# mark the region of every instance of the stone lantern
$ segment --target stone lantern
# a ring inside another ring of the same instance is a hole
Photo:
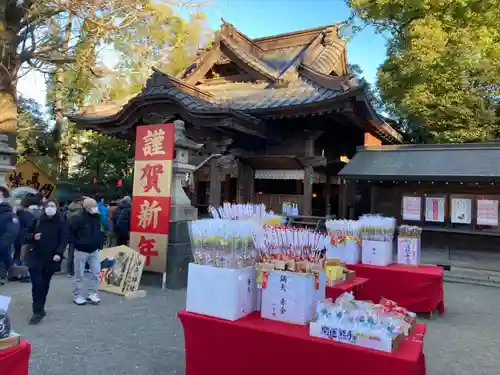
[[[6,186],[7,177],[15,168],[15,160],[12,164],[12,159],[18,153],[13,148],[8,145],[8,136],[4,134],[0,134],[0,185]]]
[[[187,284],[187,279],[188,265],[192,258],[189,230],[189,221],[197,219],[197,209],[191,205],[191,201],[186,194],[183,188],[183,184],[187,174],[191,173],[195,170],[194,166],[189,164],[189,155],[190,151],[199,150],[203,145],[194,142],[186,137],[184,121],[180,120],[174,121],[175,129],[175,151],[172,169],[171,204],[169,237],[169,241],[167,257],[167,277],[166,284],[168,288],[173,289],[184,288]]]

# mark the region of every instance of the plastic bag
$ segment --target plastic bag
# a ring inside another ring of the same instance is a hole
[[[10,336],[11,332],[11,326],[9,318],[6,311],[2,310],[0,310],[0,339],[4,339]]]

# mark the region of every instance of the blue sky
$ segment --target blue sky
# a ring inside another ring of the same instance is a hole
[[[210,5],[204,10],[207,14],[209,23],[212,28],[219,28],[221,16],[251,38],[283,33],[327,25],[347,20],[350,11],[343,0],[212,0]],[[372,29],[366,29],[353,36],[348,45],[348,62],[360,65],[363,70],[365,78],[370,82],[375,82],[377,68],[384,61],[386,54],[385,40],[382,36],[375,34]],[[18,85],[18,90],[22,95],[31,97],[45,105],[45,85],[43,77],[36,73],[30,73],[21,79]]]

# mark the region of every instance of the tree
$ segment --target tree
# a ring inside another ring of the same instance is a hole
[[[86,132],[83,137],[85,139],[78,148],[77,151],[81,158],[80,162],[77,167],[77,171],[71,178],[84,184],[93,184],[94,177],[98,186],[103,186],[109,189],[113,189],[116,185],[118,180],[126,180],[131,178],[133,171],[134,145],[131,143],[121,139],[94,132]]]
[[[87,74],[95,58],[95,48],[110,32],[124,29],[144,15],[144,10],[151,4],[159,2],[154,0],[0,0],[0,106],[2,110],[0,114],[0,132],[15,134],[17,123],[16,81],[22,68],[44,70],[48,66],[50,71],[67,63],[75,63],[79,48],[86,47],[80,54],[81,60],[75,64],[77,75],[83,72],[77,68],[83,68]],[[70,28],[70,37],[82,34],[77,30],[85,30],[87,38],[75,41],[65,38],[68,24]]]
[[[123,101],[139,93],[152,73],[152,66],[174,76],[181,72],[189,66],[195,58],[200,47],[209,40],[208,31],[205,15],[198,10],[186,17],[176,13],[171,5],[164,3],[152,2],[145,7],[142,17],[138,17],[135,22],[130,23],[127,27],[110,34],[108,41],[117,53],[119,60],[114,72],[101,80],[101,87],[99,99],[117,101]]]
[[[378,85],[382,98],[390,110],[402,120],[409,131],[421,140],[437,142],[461,142],[487,140],[497,138],[500,124],[498,116],[500,85],[500,9],[496,1],[490,0],[479,1],[471,0],[454,1],[450,0],[439,1],[425,0],[408,3],[404,0],[346,0],[353,10],[351,21],[360,20],[366,25],[370,25],[388,38],[387,58],[378,71]]]

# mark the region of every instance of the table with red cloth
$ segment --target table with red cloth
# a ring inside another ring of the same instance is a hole
[[[341,294],[348,292],[352,292],[355,298],[358,299],[358,292],[362,287],[368,280],[367,278],[357,277],[355,279],[343,282],[339,284],[332,286],[327,286],[325,292],[326,298],[331,298],[334,302]]]
[[[377,375],[397,374],[406,375],[425,375],[425,360],[422,340],[404,339],[395,353],[387,353],[336,342],[329,340],[309,336],[309,327],[284,323],[260,318],[260,313],[254,313],[234,322],[182,311],[178,315],[184,327],[186,359],[186,375],[270,375],[283,374],[292,375],[345,373],[362,375],[366,374]]]
[[[29,362],[31,350],[31,346],[29,342],[23,340],[19,345],[13,347],[8,349],[0,350],[0,375],[28,375],[29,367]]]
[[[429,266],[425,265],[413,266],[409,266],[398,264],[394,264],[384,267],[358,264],[356,265],[347,265],[348,268],[356,272],[357,276],[369,279],[358,292],[357,299],[364,300],[369,300],[378,303],[382,297],[395,301],[399,305],[413,312],[420,313],[432,313],[437,309],[440,314],[444,314],[443,268],[436,266]]]

